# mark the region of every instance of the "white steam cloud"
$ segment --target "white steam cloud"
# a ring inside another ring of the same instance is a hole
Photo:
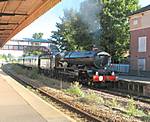
[[[95,32],[100,29],[100,24],[99,19],[100,21],[99,16],[98,18],[100,12],[102,8],[101,0],[85,0],[85,1],[81,3],[80,9],[81,15],[83,21],[88,24],[89,28],[89,31],[92,32],[90,33]]]

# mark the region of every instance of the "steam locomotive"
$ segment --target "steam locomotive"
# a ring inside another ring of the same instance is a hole
[[[29,56],[20,58],[18,62],[20,64],[29,68],[37,67],[39,70],[39,71],[43,72],[48,75],[50,75],[53,77],[61,77],[76,80],[80,81],[78,82],[86,83],[90,82],[91,83],[104,83],[113,82],[117,81],[117,77],[113,72],[109,70],[109,67],[111,63],[111,56],[107,52],[103,52],[99,51],[100,52],[92,51],[74,51],[72,52],[68,52],[61,54],[60,53],[56,55],[48,54],[44,54],[37,56]]]

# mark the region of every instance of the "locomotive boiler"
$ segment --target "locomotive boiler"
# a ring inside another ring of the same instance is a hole
[[[110,53],[109,55],[107,52],[103,52],[89,51],[75,51],[73,52],[67,52],[64,56],[61,61],[63,62],[67,62],[68,64],[68,66],[77,66],[77,67],[79,66],[88,67],[86,68],[91,67],[89,68],[93,67],[101,69],[103,69],[110,65],[111,59]]]

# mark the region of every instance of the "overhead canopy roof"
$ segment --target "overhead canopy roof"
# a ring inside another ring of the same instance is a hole
[[[1,47],[9,40],[24,28],[33,22],[33,21],[39,17],[55,5],[62,0],[0,0],[0,47]]]

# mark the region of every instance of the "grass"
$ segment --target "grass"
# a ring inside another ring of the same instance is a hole
[[[127,115],[132,116],[145,116],[145,113],[141,110],[139,110],[136,106],[136,104],[133,98],[131,98],[128,102],[127,111]]]
[[[78,101],[79,99],[79,101],[84,103],[91,104],[91,103],[94,104],[101,104],[99,103],[104,104],[104,102],[103,98],[99,96],[95,93],[91,91],[86,93],[82,90],[82,85],[81,85],[77,82],[75,82],[71,84],[70,88],[69,88],[65,90],[64,91],[69,94],[75,96],[79,97]]]
[[[79,84],[79,82],[75,82],[71,84],[70,88],[66,89],[65,92],[69,94],[74,95],[79,97],[83,97],[84,95],[84,93],[81,89],[82,85]]]
[[[32,70],[26,74],[29,78],[34,79],[39,79],[39,77],[40,77],[38,73],[38,69],[36,68],[32,68]]]
[[[86,93],[81,99],[80,97],[80,101],[88,104],[104,104],[104,99],[95,93],[93,92],[90,92]]]
[[[146,122],[150,122],[150,111],[147,115],[143,116],[143,121]]]
[[[36,68],[32,68],[32,70],[27,70],[25,67],[24,70],[21,66],[14,64],[15,65],[11,65],[11,67],[17,74],[24,75],[32,79],[38,79],[40,77],[38,73],[38,69]]]
[[[9,63],[9,67],[11,67],[11,69],[15,72],[17,73],[15,74],[23,75],[30,78],[34,80],[37,80],[43,83],[48,86],[52,87],[53,88],[60,89],[69,88],[70,84],[70,83],[65,82],[61,82],[57,80],[53,79],[52,79],[48,77],[43,74],[39,74],[38,69],[36,68],[32,68],[32,71],[31,69],[29,70],[26,68],[24,68],[16,64],[12,64],[10,65]]]
[[[23,68],[17,65],[12,65],[11,68],[18,74],[26,74],[25,69],[21,69]]]
[[[117,98],[114,97],[114,98],[110,100],[107,100],[106,99],[105,104],[114,108],[115,107],[119,107],[119,102],[118,104]]]

